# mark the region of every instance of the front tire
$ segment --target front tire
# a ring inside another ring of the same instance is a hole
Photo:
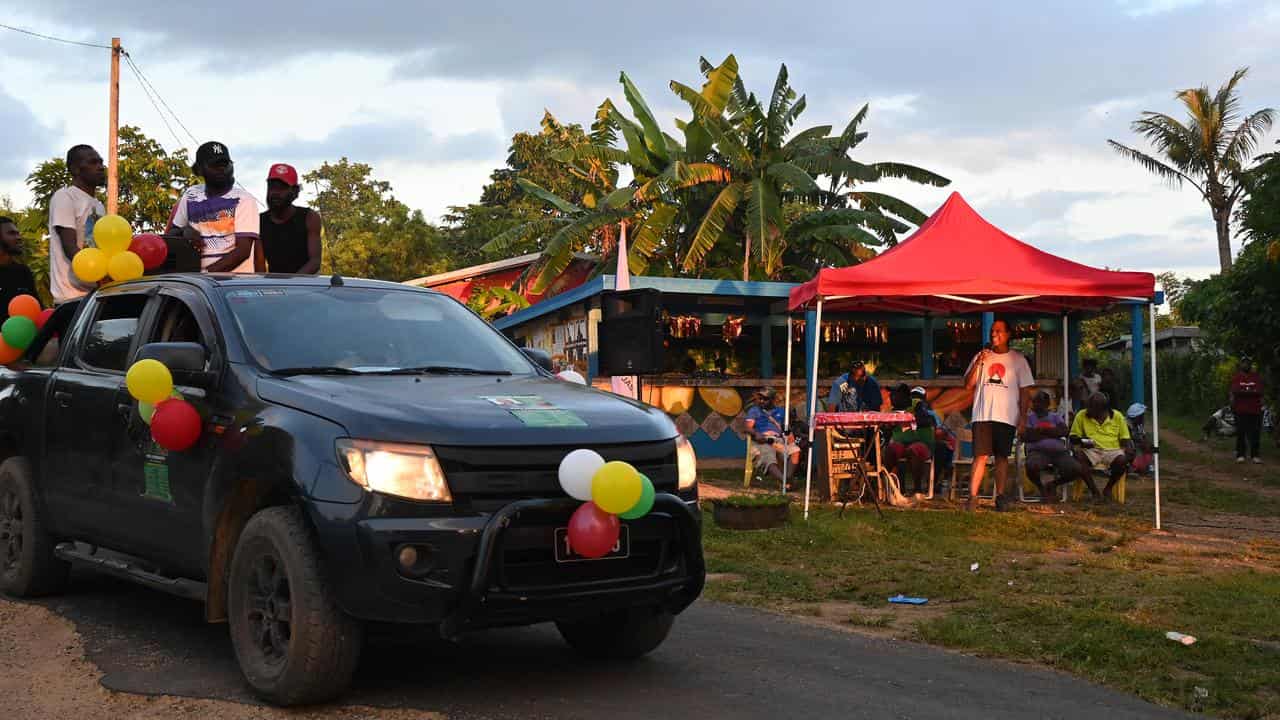
[[[311,533],[296,508],[276,507],[262,510],[250,519],[239,539],[230,570],[228,600],[231,637],[243,675],[256,694],[274,704],[286,706],[322,702],[340,696],[350,684],[363,644],[363,625],[340,610],[325,580]]]
[[[608,613],[589,619],[557,622],[557,627],[564,640],[577,652],[589,658],[611,660],[634,660],[654,650],[667,638],[674,621],[674,614],[651,608],[632,608]]]
[[[36,501],[30,465],[24,458],[10,458],[0,464],[0,591],[18,597],[33,597],[58,593],[64,590],[69,580],[70,565],[55,556],[56,541],[48,530],[48,523]]]

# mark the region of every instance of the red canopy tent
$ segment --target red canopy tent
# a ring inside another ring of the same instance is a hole
[[[789,304],[792,311],[811,306],[822,300],[828,312],[850,310],[913,313],[960,313],[999,309],[1003,312],[1056,314],[1076,310],[1097,310],[1121,300],[1150,301],[1154,296],[1154,276],[1149,273],[1102,270],[1063,259],[1017,240],[979,216],[958,193],[953,192],[942,206],[905,241],[869,261],[852,267],[821,269],[813,279],[791,290]]]
[[[929,315],[998,311],[1008,313],[1055,315],[1073,312],[1096,312],[1120,302],[1153,302],[1156,296],[1153,274],[1104,270],[1063,259],[1017,240],[985,220],[956,192],[910,236],[895,247],[862,264],[843,268],[824,268],[811,280],[792,289],[789,301],[790,311],[817,309],[816,325],[820,328],[822,312],[890,312]],[[1154,303],[1151,307],[1151,352],[1154,440],[1158,447],[1158,405],[1156,401]],[[816,367],[809,379],[809,433],[812,442],[817,376]],[[1156,524],[1159,528],[1159,467],[1156,455]],[[817,358],[821,333],[814,333],[813,357]],[[806,480],[806,516],[808,487],[812,471],[811,455]],[[1064,320],[1064,356],[1067,351],[1066,324]],[[788,354],[788,386],[791,372]]]

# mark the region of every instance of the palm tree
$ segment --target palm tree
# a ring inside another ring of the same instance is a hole
[[[1178,91],[1175,96],[1186,107],[1187,117],[1184,123],[1166,114],[1146,111],[1130,125],[1133,131],[1146,139],[1163,158],[1134,149],[1112,140],[1107,141],[1115,150],[1176,187],[1188,182],[1198,190],[1210,207],[1216,230],[1221,270],[1225,272],[1232,266],[1230,215],[1246,186],[1240,181],[1243,170],[1253,153],[1259,138],[1271,128],[1274,114],[1273,108],[1263,108],[1241,118],[1239,97],[1235,86],[1247,75],[1248,68],[1241,68],[1212,96],[1207,86]]]
[[[687,272],[696,270],[715,245],[738,230],[743,242],[742,278],[749,280],[753,247],[760,259],[765,277],[777,277],[789,249],[804,256],[805,265],[794,270],[806,278],[824,264],[853,264],[870,255],[869,247],[896,243],[897,233],[911,229],[897,217],[918,225],[926,216],[908,204],[889,195],[853,189],[857,184],[888,178],[903,178],[938,186],[949,184],[947,179],[923,169],[900,163],[861,164],[848,155],[868,134],[858,128],[868,113],[865,105],[838,136],[830,136],[831,125],[815,126],[791,135],[791,129],[804,110],[807,101],[790,87],[786,65],[780,67],[767,108],[754,94],[747,94],[733,62],[732,84],[719,77],[727,63],[714,69],[702,60],[709,84],[721,84],[725,90],[711,98],[705,86],[701,93],[672,81],[673,91],[691,105],[695,118],[713,142],[713,161],[721,164],[728,179],[702,218],[682,264]],[[821,177],[828,181],[825,191],[817,183]],[[808,212],[795,211],[798,206],[810,208]]]

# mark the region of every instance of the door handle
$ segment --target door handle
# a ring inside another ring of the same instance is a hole
[[[55,399],[61,407],[70,407],[73,396],[71,393],[63,391],[55,391],[54,396]]]

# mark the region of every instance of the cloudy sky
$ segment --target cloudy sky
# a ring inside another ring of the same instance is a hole
[[[781,61],[809,103],[800,125],[844,124],[864,101],[872,104],[861,159],[917,163],[952,178],[951,188],[886,187],[930,213],[954,188],[995,224],[1040,247],[1092,265],[1204,275],[1216,269],[1216,247],[1207,208],[1191,190],[1173,191],[1107,149],[1106,138],[1133,142],[1127,125],[1142,109],[1176,112],[1173,90],[1205,83],[1215,88],[1238,66],[1252,67],[1241,92],[1246,109],[1280,105],[1280,0],[1114,0],[785,4],[761,0],[670,2],[435,3],[257,2],[182,3],[122,0],[106,5],[51,0],[35,3],[0,0],[0,22],[80,41],[107,42],[115,34],[184,125],[200,139],[219,139],[231,147],[240,181],[261,197],[267,165],[283,160],[306,170],[342,156],[370,163],[405,202],[436,218],[449,206],[474,201],[515,131],[535,129],[545,107],[564,121],[589,123],[593,108],[606,96],[622,101],[617,72],[626,70],[661,119],[689,115],[666,86],[672,78],[697,87],[699,54],[716,61],[735,52],[749,88],[767,95]],[[58,44],[0,29],[0,192],[19,204],[30,201],[22,180],[35,164],[78,142],[106,146],[108,52]],[[128,68],[122,70],[121,122],[140,126],[171,149],[191,142],[179,126],[172,135]]]

